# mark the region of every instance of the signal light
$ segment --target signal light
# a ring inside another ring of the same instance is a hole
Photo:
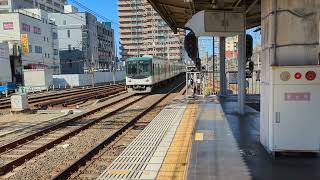
[[[295,78],[296,79],[301,79],[302,75],[302,74],[298,72],[297,73],[296,72],[294,76]]]
[[[287,71],[285,71],[280,74],[280,79],[283,81],[288,81],[289,80],[291,76],[289,72]]]
[[[316,77],[316,73],[313,71],[308,71],[305,76],[307,80],[311,81],[315,79]]]

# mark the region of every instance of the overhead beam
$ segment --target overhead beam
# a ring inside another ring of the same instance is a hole
[[[259,0],[256,0],[247,8],[246,13],[247,15],[249,13]]]
[[[243,0],[238,0],[233,7],[233,8],[237,8],[241,2]]]

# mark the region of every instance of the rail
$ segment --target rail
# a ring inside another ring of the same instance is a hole
[[[68,167],[62,171],[56,176],[52,179],[55,180],[63,180],[68,178],[72,173],[76,171],[88,161],[102,149],[107,145],[111,143],[119,136],[125,131],[132,126],[142,117],[150,111],[158,104],[167,97],[174,91],[179,88],[185,85],[185,81],[174,88],[164,95],[158,100],[157,101],[152,103],[148,108],[144,110],[134,117],[129,120],[129,122],[124,125],[115,132],[110,135],[106,138],[103,141],[93,148],[79,159],[77,160]],[[185,90],[186,89],[181,90],[184,92]]]
[[[27,151],[27,153],[6,163],[0,167],[0,175],[3,175],[9,172],[14,168],[23,164],[24,162],[53,147],[57,144],[71,137],[76,135],[82,131],[88,128],[104,119],[113,115],[125,108],[146,97],[148,95],[144,95],[120,107],[98,117],[93,120],[86,123],[77,128],[73,129],[67,133],[51,141],[50,142],[31,151]],[[7,144],[0,147],[0,153],[4,153],[9,152],[15,148],[20,148],[24,145],[36,140],[50,133],[55,133],[53,132],[62,128],[67,127],[71,123],[82,119],[109,107],[122,101],[127,98],[134,96],[132,95],[127,97],[126,97],[99,107],[76,116],[67,120],[54,125],[30,135],[15,141]]]

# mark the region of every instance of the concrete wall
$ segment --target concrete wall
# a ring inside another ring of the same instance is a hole
[[[61,75],[54,75],[53,78],[53,82],[55,87],[59,87],[59,85],[62,87],[66,85],[69,86],[77,87],[78,86],[87,86],[92,84],[92,74],[63,74]],[[112,82],[113,80],[113,73],[111,72],[96,72],[94,76],[95,78],[95,83],[101,83]],[[125,72],[123,71],[119,71],[115,73],[115,79],[116,81],[120,81],[125,79]]]

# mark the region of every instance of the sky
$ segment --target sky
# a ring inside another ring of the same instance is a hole
[[[119,40],[120,40],[119,35],[119,31],[118,10],[118,6],[117,4],[118,0],[77,0],[77,1],[99,14],[109,19],[113,22],[112,25],[115,31],[115,36],[116,48],[118,52],[118,56],[119,54]],[[203,53],[207,51],[209,54],[209,56],[212,55],[212,44],[209,43],[212,42],[212,37],[204,37],[202,45],[207,46],[199,53]],[[247,30],[247,33],[252,35],[254,43],[254,47],[261,42],[261,36],[259,31],[257,32],[252,32],[257,28],[254,28]],[[68,0],[69,4],[75,4],[71,1],[73,0]],[[85,11],[84,10],[78,7],[80,12],[81,11]]]

